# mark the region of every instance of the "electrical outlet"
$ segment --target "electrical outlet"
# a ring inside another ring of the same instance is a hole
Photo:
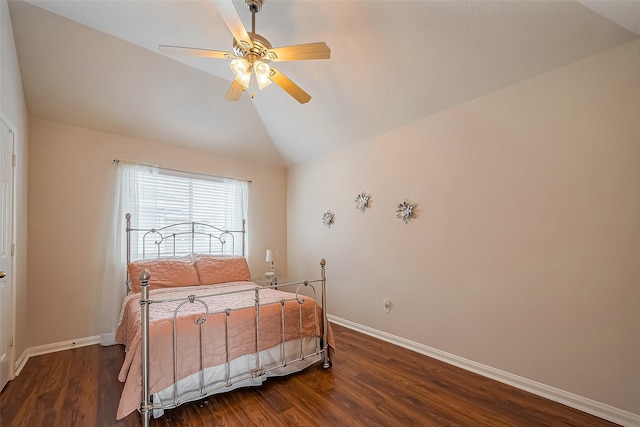
[[[384,299],[383,302],[383,310],[385,313],[389,313],[390,312],[391,304],[390,300],[388,299]]]

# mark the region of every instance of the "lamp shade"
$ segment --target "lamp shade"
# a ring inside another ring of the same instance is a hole
[[[269,77],[270,73],[270,68],[268,64],[261,61],[255,61],[254,64],[254,70],[256,79],[260,90],[266,87],[272,83]]]
[[[249,87],[249,85],[252,73],[250,64],[243,58],[236,58],[230,62],[230,67],[235,76],[237,81],[245,88]]]
[[[268,262],[273,262],[274,260],[274,254],[272,250],[268,249],[266,252],[266,257],[265,261]]]

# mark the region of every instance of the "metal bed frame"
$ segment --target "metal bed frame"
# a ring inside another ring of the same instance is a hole
[[[163,256],[174,256],[178,255],[177,244],[178,240],[187,239],[190,243],[190,253],[196,253],[196,244],[199,238],[209,250],[201,253],[224,255],[235,255],[236,239],[239,238],[241,245],[241,256],[246,257],[245,248],[246,220],[242,219],[242,229],[235,231],[226,230],[209,224],[197,222],[181,222],[158,228],[147,229],[131,228],[131,213],[125,214],[126,222],[126,258],[127,266],[131,261],[131,233],[136,232],[143,233],[142,240],[142,259],[147,259],[147,245],[152,244],[156,246],[154,259],[163,257],[161,250],[171,244],[169,254]],[[129,272],[127,271],[126,289],[128,294],[131,290]],[[215,246],[219,246],[219,250],[214,252]]]
[[[255,324],[255,368],[238,378],[230,378],[230,364],[229,315],[233,310],[227,308],[224,312],[226,316],[227,339],[225,343],[226,355],[224,384],[208,388],[204,382],[205,362],[205,352],[203,326],[209,316],[216,313],[210,312],[208,304],[202,299],[217,295],[191,295],[183,299],[154,300],[149,297],[149,281],[152,273],[145,269],[139,275],[142,286],[140,299],[141,313],[141,347],[142,395],[139,410],[143,427],[149,426],[151,416],[154,411],[174,408],[184,403],[201,399],[215,393],[229,389],[237,383],[250,379],[259,379],[267,376],[270,372],[310,357],[318,357],[323,363],[324,369],[331,366],[328,341],[328,321],[326,307],[326,286],[325,259],[320,260],[320,279],[280,283],[261,286],[257,285],[253,288],[229,292],[220,295],[226,295],[253,292],[254,296]],[[285,299],[280,299],[282,328],[279,363],[265,368],[261,359],[259,314],[261,305],[261,291],[273,289],[288,288],[292,290],[291,297],[287,301],[297,301],[300,305],[299,313],[300,335],[300,352],[297,359],[289,360],[285,359],[284,309]],[[149,368],[149,315],[150,304],[179,303],[174,312],[173,341],[173,401],[161,405],[153,403],[150,389]],[[220,248],[220,254],[228,254],[228,242],[232,245],[230,253],[233,253],[236,240],[235,236],[239,236],[242,243],[242,257],[245,253],[245,220],[242,224],[242,230],[236,231],[224,230],[207,224],[192,222],[184,222],[156,229],[131,229],[131,214],[126,214],[127,263],[131,262],[131,232],[143,232],[143,259],[146,254],[145,246],[148,237],[153,237],[152,243],[157,246],[156,258],[160,258],[161,251],[160,246],[164,243],[171,242],[173,249],[170,256],[176,256],[176,238],[185,236],[190,240],[192,254],[195,248],[195,239],[204,237],[209,243],[209,255],[215,242]],[[177,389],[177,335],[176,320],[182,307],[196,302],[202,306],[202,317],[198,317],[193,321],[199,332],[200,353],[199,357],[200,369],[198,373],[199,389],[197,393],[186,396],[179,396]],[[322,324],[322,338],[315,338],[315,349],[309,354],[304,354],[302,344],[302,306],[304,298],[300,291],[304,288],[310,288],[313,295],[313,314],[317,325],[318,302],[314,284],[319,284],[321,290]],[[127,273],[127,290],[130,291],[130,279]]]

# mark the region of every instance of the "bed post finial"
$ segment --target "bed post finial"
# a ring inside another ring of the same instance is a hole
[[[142,286],[147,286],[150,278],[150,272],[148,269],[144,269],[140,272],[139,277],[140,281],[142,282]]]

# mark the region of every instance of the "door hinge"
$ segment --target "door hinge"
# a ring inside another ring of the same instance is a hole
[[[13,334],[10,338],[9,346],[12,347],[14,346],[14,339]]]
[[[17,160],[16,154],[13,154],[12,157],[12,166],[16,168]]]
[[[15,253],[16,245],[17,244],[13,243],[11,245],[11,256],[15,256]]]

